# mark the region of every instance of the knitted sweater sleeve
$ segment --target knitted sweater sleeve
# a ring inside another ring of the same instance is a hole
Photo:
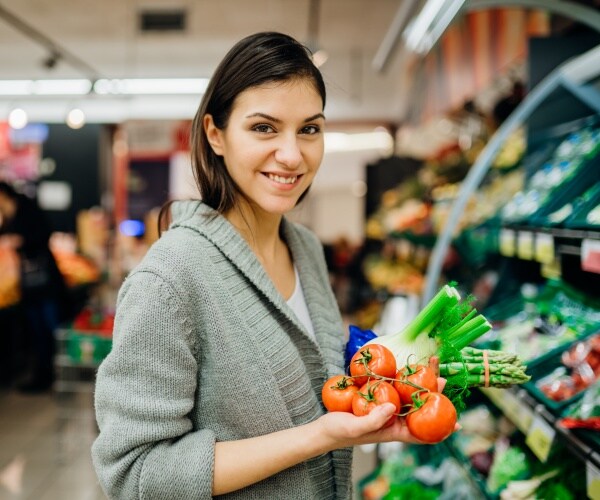
[[[119,294],[113,350],[98,370],[95,398],[96,413],[100,432],[92,447],[92,457],[101,485],[109,498],[128,499],[163,499],[167,498],[210,499],[212,490],[215,437],[210,430],[193,430],[189,415],[194,403],[198,366],[191,340],[191,328],[182,303],[174,291],[163,279],[152,273],[137,271],[127,279]]]

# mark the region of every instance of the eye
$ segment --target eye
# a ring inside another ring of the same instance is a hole
[[[266,134],[269,133],[273,133],[274,131],[273,127],[267,124],[257,124],[252,127],[252,130],[257,132]]]
[[[321,128],[319,126],[315,125],[309,125],[304,127],[303,127],[300,132],[300,133],[308,135],[313,135],[317,134],[321,132]]]

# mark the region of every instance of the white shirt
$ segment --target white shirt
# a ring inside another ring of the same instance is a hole
[[[316,341],[316,337],[314,332],[314,328],[311,320],[299,277],[298,270],[294,264],[295,282],[295,288],[293,294],[287,301],[287,303],[294,312],[302,325],[303,325],[311,338]]]

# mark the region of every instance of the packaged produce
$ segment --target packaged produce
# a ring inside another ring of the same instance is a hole
[[[559,402],[572,398],[588,387],[597,380],[600,375],[600,334],[596,334],[584,341],[577,342],[561,355],[562,364],[546,376],[536,382],[536,387],[548,398]]]
[[[600,379],[597,379],[586,391],[581,399],[570,407],[566,413],[564,418],[559,421],[559,424],[567,428],[577,428],[588,429],[596,431],[600,431]]]
[[[485,314],[494,325],[494,329],[479,340],[477,345],[499,349],[505,351],[518,352],[520,357],[531,367],[551,356],[568,344],[600,328],[600,304],[589,297],[585,296],[560,280],[549,280],[540,288],[531,285],[523,286],[520,295],[510,296],[486,309]]]
[[[569,208],[565,208],[560,212],[556,212],[574,198],[582,194],[597,175],[597,154],[600,147],[600,128],[587,127],[580,131],[570,134],[559,144],[551,158],[539,168],[535,172],[528,180],[523,190],[516,193],[510,201],[500,211],[501,218],[506,223],[523,223],[546,224],[554,222],[547,217],[552,213],[556,223],[570,215]]]

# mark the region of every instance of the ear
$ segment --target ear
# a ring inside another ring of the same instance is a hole
[[[204,131],[206,135],[207,139],[213,150],[216,155],[223,156],[223,142],[222,131],[216,127],[212,115],[206,113],[203,118],[203,123]]]

